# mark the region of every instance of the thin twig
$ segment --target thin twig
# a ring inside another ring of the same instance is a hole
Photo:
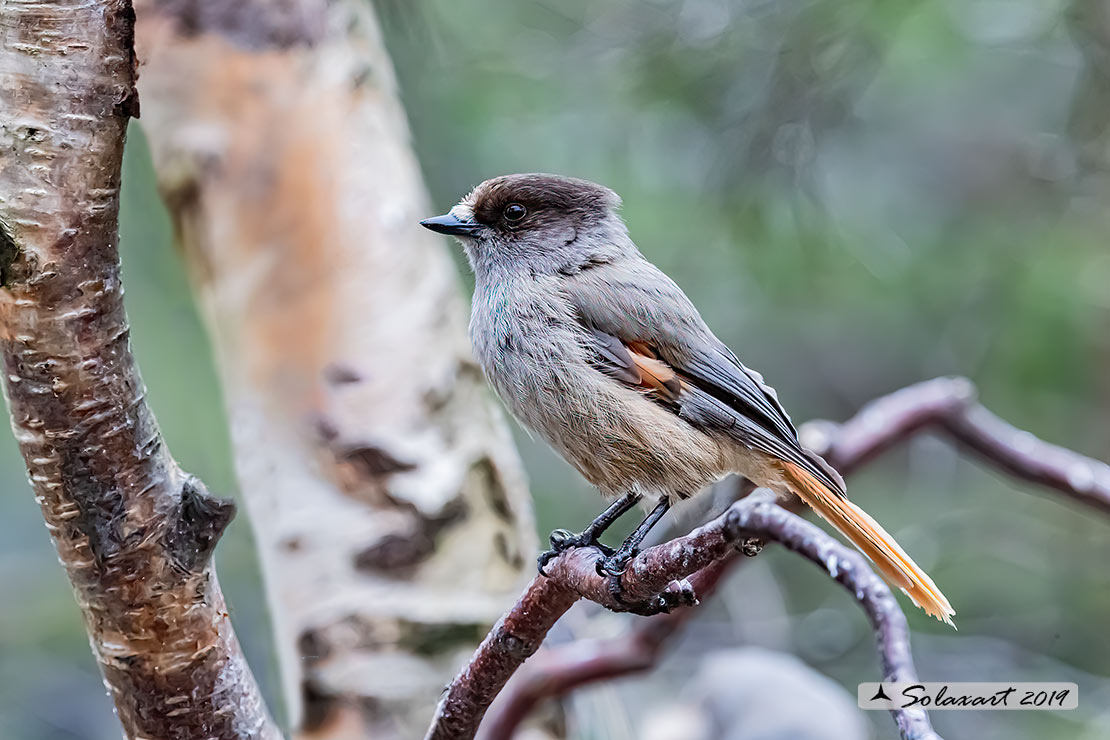
[[[905,616],[887,585],[870,567],[862,555],[840,543],[809,522],[765,499],[756,505],[744,507],[735,504],[731,510],[739,514],[738,526],[742,529],[762,536],[768,541],[777,542],[817,564],[858,601],[871,622],[880,658],[884,682],[917,682],[917,677],[910,648],[909,629]],[[890,709],[903,740],[940,740],[930,723],[927,713],[921,709]],[[757,498],[757,493],[744,501]]]

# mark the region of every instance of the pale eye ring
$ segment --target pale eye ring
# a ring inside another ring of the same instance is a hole
[[[527,209],[522,205],[518,203],[509,203],[504,209],[503,214],[506,221],[510,223],[519,223],[527,214]]]

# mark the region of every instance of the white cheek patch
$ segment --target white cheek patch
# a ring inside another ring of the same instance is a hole
[[[474,218],[474,213],[472,207],[463,203],[459,203],[450,210],[450,214],[461,221],[468,222],[472,222]]]

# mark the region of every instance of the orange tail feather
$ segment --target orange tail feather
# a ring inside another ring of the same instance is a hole
[[[954,627],[951,618],[955,613],[948,601],[931,579],[878,523],[858,506],[830,491],[810,473],[797,465],[783,461],[786,483],[802,500],[846,537],[875,564],[888,581],[902,589],[916,605],[932,616]]]

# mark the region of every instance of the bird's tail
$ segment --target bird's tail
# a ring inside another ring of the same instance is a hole
[[[832,491],[812,474],[794,463],[782,461],[784,476],[787,484],[803,501],[845,536],[876,565],[889,582],[901,588],[915,604],[932,616],[954,627],[951,618],[955,613],[948,601],[931,579],[878,523],[858,506]]]

